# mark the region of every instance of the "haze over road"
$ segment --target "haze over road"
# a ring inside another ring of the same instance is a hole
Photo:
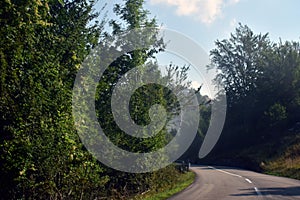
[[[255,200],[253,199],[262,200],[300,200],[300,181],[292,179],[278,177],[267,175],[245,170],[226,167],[195,166],[194,166],[190,169],[195,172],[197,176],[194,183],[182,192],[170,198],[170,200],[241,200]]]

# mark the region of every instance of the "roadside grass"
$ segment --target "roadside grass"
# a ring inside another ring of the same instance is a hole
[[[214,159],[219,161],[218,165],[232,166],[239,167],[267,174],[272,175],[291,178],[300,180],[300,131],[290,132],[291,131],[286,131],[279,135],[269,138],[264,142],[248,147],[240,151],[234,151],[225,153],[221,155],[214,157]]]
[[[266,164],[262,167],[265,173],[273,175],[288,177],[300,180],[300,139],[298,138],[299,140],[295,143],[288,147],[278,156],[266,162]]]
[[[177,182],[177,184],[172,186],[166,187],[163,189],[162,189],[155,191],[150,191],[142,195],[139,195],[133,198],[133,199],[138,200],[163,200],[168,198],[172,196],[181,191],[182,191],[193,183],[195,178],[195,173],[193,172],[187,172],[178,177]]]
[[[277,176],[286,177],[292,178],[300,180],[300,133],[296,133],[298,134],[293,134],[284,136],[280,138],[274,138],[267,143],[259,145],[254,146],[240,153],[238,156],[242,157],[246,156],[248,160],[255,161],[252,163],[256,163],[257,167],[261,169],[260,171],[264,173]]]

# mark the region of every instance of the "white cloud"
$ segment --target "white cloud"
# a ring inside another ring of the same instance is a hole
[[[241,1],[239,0],[229,0],[228,4],[230,5],[239,3]]]
[[[222,8],[224,5],[235,4],[239,2],[239,0],[150,0],[151,5],[152,4],[164,4],[168,6],[172,6],[176,7],[176,14],[180,16],[191,16],[198,20],[200,20],[202,23],[209,24],[216,20],[216,18],[220,16],[222,13]]]

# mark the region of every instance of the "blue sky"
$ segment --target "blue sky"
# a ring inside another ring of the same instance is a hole
[[[300,41],[300,27],[299,23],[300,15],[300,0],[147,0],[145,6],[146,9],[150,11],[152,17],[155,16],[160,24],[169,29],[175,30],[197,42],[208,54],[210,50],[214,48],[214,41],[229,38],[230,34],[237,26],[239,22],[248,26],[256,33],[269,33],[270,39],[275,42],[278,42],[280,37],[283,41],[288,40]],[[196,86],[203,82],[200,77],[208,75],[197,75],[198,72],[192,69],[190,74],[190,78]],[[111,11],[114,4],[122,2],[121,0],[106,1],[108,5],[106,10]],[[186,63],[178,59],[174,59],[180,64]],[[208,90],[203,93],[209,94]],[[161,64],[166,64],[164,60]],[[114,15],[109,13],[110,17]],[[210,74],[208,79],[212,78]]]
[[[152,15],[157,17],[158,21],[168,28],[174,29],[188,35],[201,44],[208,51],[214,48],[214,41],[217,39],[223,39],[229,37],[230,32],[232,32],[239,22],[248,25],[255,33],[265,33],[269,32],[270,38],[274,41],[278,41],[279,37],[285,40],[299,40],[300,36],[300,28],[299,24],[300,14],[300,0],[147,0],[146,7],[152,14]],[[194,8],[189,8],[189,5]],[[207,4],[211,6],[206,6]]]

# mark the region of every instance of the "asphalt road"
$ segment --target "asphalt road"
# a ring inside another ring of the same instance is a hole
[[[195,166],[190,168],[197,174],[195,182],[190,186],[180,193],[170,198],[170,200],[241,200],[288,200],[300,200],[300,181],[292,179],[278,177],[266,175],[245,170],[226,167]]]

